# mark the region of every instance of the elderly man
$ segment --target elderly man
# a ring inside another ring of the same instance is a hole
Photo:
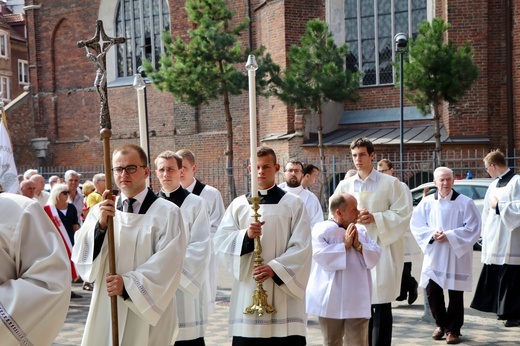
[[[209,216],[204,199],[189,192],[181,186],[180,179],[182,168],[182,158],[174,152],[168,150],[159,154],[155,161],[156,175],[161,185],[161,189],[158,196],[172,202],[181,209],[185,229],[189,235],[180,286],[176,293],[176,297],[178,309],[179,329],[176,345],[185,346],[205,346],[204,338],[208,315],[209,286],[207,282],[209,278],[208,267],[210,256],[210,235]]]
[[[484,207],[482,213],[482,244],[481,261],[484,263],[471,307],[478,310],[496,313],[501,320],[505,320],[505,327],[520,327],[520,301],[518,292],[520,292],[520,176],[507,166],[504,154],[497,150],[490,153],[484,158],[485,169],[491,177],[497,179],[490,184],[484,200]]]
[[[452,170],[446,167],[438,167],[434,172],[434,182],[437,189],[435,193],[423,198],[412,214],[410,226],[412,232],[424,254],[423,266],[419,285],[425,288],[431,311],[436,323],[436,327],[432,335],[433,339],[438,340],[442,339],[446,333],[446,344],[460,344],[460,331],[464,321],[464,309],[463,292],[472,290],[472,273],[473,245],[477,240],[480,234],[480,214],[472,199],[453,190],[454,179]],[[446,310],[443,290],[448,290],[449,298],[449,304]]]
[[[114,179],[121,192],[115,201],[107,198],[108,190],[103,193],[104,200],[93,207],[83,225],[76,233],[72,257],[84,281],[95,283],[92,299],[81,345],[111,345],[110,297],[117,297],[118,311],[119,345],[171,345],[175,340],[177,324],[176,304],[174,296],[180,282],[186,246],[186,237],[180,209],[172,203],[159,198],[145,185],[150,173],[145,152],[138,145],[128,144],[115,149],[112,158]],[[113,217],[113,225],[116,259],[116,273],[109,273],[108,260],[108,244],[105,240],[109,217]]]
[[[51,194],[44,190],[45,188],[45,181],[44,177],[38,174],[36,174],[31,176],[30,180],[34,182],[35,184],[34,199],[38,201],[42,207],[46,205],[49,197],[50,195]]]
[[[36,187],[34,182],[29,179],[28,180],[24,180],[20,183],[20,187],[21,193],[22,195],[31,199],[33,199],[35,194]]]
[[[84,197],[80,188],[79,189],[80,177],[82,175],[73,170],[66,171],[64,176],[66,184],[69,190],[71,203],[75,206],[78,214],[78,219],[81,225]]]
[[[103,200],[102,198],[102,194],[105,190],[105,174],[103,173],[99,173],[93,176],[93,183],[95,187],[94,191],[88,195],[86,204],[88,209],[90,210],[90,208],[99,203]]]

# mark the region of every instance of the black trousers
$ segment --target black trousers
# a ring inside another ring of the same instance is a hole
[[[429,282],[426,288],[426,292],[431,311],[437,326],[445,328],[446,332],[452,332],[460,335],[460,330],[464,321],[464,310],[463,291],[448,290],[449,300],[448,308],[446,308],[443,289],[438,284],[431,280]]]
[[[306,346],[306,339],[304,336],[296,335],[290,335],[292,336],[282,337],[260,338],[253,338],[239,337],[235,336],[233,337],[232,346],[287,346]]]
[[[203,337],[195,339],[192,340],[178,341],[175,342],[174,346],[205,346],[205,342]]]
[[[392,329],[393,319],[391,307],[391,303],[385,303],[383,304],[372,304],[372,314],[371,318],[369,322],[369,345],[374,346],[390,346],[392,337]]]
[[[417,286],[417,281],[413,277],[411,274],[412,266],[412,262],[405,262],[404,264],[401,281],[400,296],[406,298],[409,292],[413,291]]]

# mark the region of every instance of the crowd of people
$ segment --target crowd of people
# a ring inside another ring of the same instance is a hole
[[[112,336],[111,297],[117,297],[119,345],[203,345],[208,319],[214,308],[218,275],[216,262],[220,261],[233,278],[229,317],[229,333],[233,345],[306,345],[307,314],[318,316],[324,345],[391,345],[393,320],[391,303],[396,300],[413,304],[418,296],[417,287],[423,287],[435,322],[431,338],[451,344],[460,344],[464,319],[463,293],[472,289],[472,247],[481,234],[483,269],[471,307],[496,314],[509,327],[520,326],[520,302],[515,295],[520,285],[520,178],[507,166],[502,152],[494,151],[484,158],[486,170],[494,180],[486,195],[482,216],[472,200],[453,189],[454,172],[447,167],[438,167],[434,172],[435,193],[424,197],[414,210],[409,187],[394,177],[393,163],[385,158],[375,164],[375,147],[369,139],[359,138],[351,143],[350,149],[355,169],[349,170],[329,199],[328,219],[324,218],[319,199],[308,189],[317,180],[319,168],[291,159],[283,168],[283,183],[276,185],[276,179],[281,168],[274,150],[262,145],[257,151],[259,219],[254,218],[250,193],[236,198],[226,209],[219,191],[195,178],[197,167],[194,154],[186,149],[162,152],[155,159],[155,174],[161,186],[155,193],[147,184],[151,172],[145,152],[138,145],[128,144],[116,148],[112,155],[112,175],[119,192],[117,196],[105,187],[105,174],[99,173],[79,187],[81,174],[70,169],[63,177],[49,177],[50,192],[45,191],[45,178],[35,170],[28,170],[21,178],[20,189],[23,196],[0,193],[0,257],[11,258],[0,263],[4,274],[0,275],[0,315],[6,328],[0,328],[0,339],[8,345],[27,344],[50,344],[59,331],[66,316],[69,298],[81,297],[71,290],[71,282],[83,282],[84,290],[94,290],[81,345],[109,345]],[[250,313],[250,307],[260,286],[263,291],[267,309]],[[421,253],[424,258],[419,283],[411,274],[413,257]],[[109,271],[109,232],[113,232],[116,272]],[[261,262],[257,261],[259,243],[261,247]],[[445,304],[444,290],[449,295],[449,304]]]

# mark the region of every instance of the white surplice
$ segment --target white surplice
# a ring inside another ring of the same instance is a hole
[[[3,192],[0,196],[0,342],[1,346],[22,345],[51,345],[61,329],[67,315],[70,299],[70,263],[62,239],[39,203],[22,196]]]
[[[294,194],[301,198],[304,203],[306,207],[307,213],[310,219],[310,223],[311,229],[316,223],[324,221],[323,212],[318,198],[310,190],[304,189],[301,185],[297,187],[288,187],[286,184],[282,189],[286,191]]]
[[[404,249],[404,262],[414,262],[422,259],[422,252],[417,243],[409,228],[404,235],[403,239]],[[407,184],[401,181],[401,185],[403,189],[403,193],[406,193],[410,199],[410,203],[414,204],[413,203],[413,198],[410,190]]]
[[[398,179],[386,174],[380,173],[373,169],[366,182],[373,185],[376,190],[366,191],[361,191],[356,188],[356,184],[362,184],[358,174],[340,182],[334,193],[335,194],[347,192],[357,199],[359,209],[365,208],[374,215],[375,222],[364,226],[366,226],[369,237],[375,241],[382,249],[381,259],[375,267],[371,270],[373,287],[372,304],[380,304],[392,302],[400,294],[401,279],[404,262],[404,253],[403,236],[408,229],[412,210],[411,200],[407,194],[402,192],[402,186]]]
[[[134,214],[117,211],[114,220],[114,237],[116,257],[116,272],[123,277],[125,288],[130,298],[125,301],[120,295],[117,299],[118,313],[118,322],[120,345],[170,345],[178,330],[178,324],[174,294],[179,285],[186,248],[186,237],[180,209],[171,202],[157,198],[145,214]],[[83,226],[76,232],[73,258],[84,281],[95,283],[84,335],[81,345],[111,345],[110,299],[107,294],[106,277],[108,271],[108,243],[105,237],[101,251],[93,261],[94,239],[94,232],[99,216],[99,203],[91,209]]]
[[[206,207],[206,202],[200,197],[190,193],[183,202],[181,206],[181,210],[185,229],[187,232],[187,245],[186,252],[179,289],[176,291],[177,313],[179,321],[179,333],[176,341],[187,340],[191,340],[204,337],[208,314],[209,287],[208,282],[208,266],[210,255],[210,235],[209,216]]]
[[[254,253],[248,253],[240,256],[244,238],[254,213],[245,196],[238,197],[228,207],[214,239],[217,256],[221,262],[234,277],[230,308],[230,335],[255,338],[285,337],[289,335],[306,335],[307,319],[305,309],[305,291],[309,276],[312,256],[311,243],[311,233],[307,214],[303,202],[293,194],[285,193],[277,204],[260,204],[259,214],[261,214],[260,221],[264,221],[261,239],[263,263],[270,266],[283,283],[279,287],[271,278],[263,282],[263,287],[267,294],[267,302],[278,311],[273,314],[265,313],[260,317],[255,314],[244,314],[245,309],[252,304],[252,296],[257,286],[252,274],[254,266]]]
[[[481,259],[483,263],[500,265],[505,264],[520,265],[520,175],[514,175],[505,187],[497,187],[498,179],[492,182],[487,191],[484,201],[484,207],[482,213],[482,246]],[[496,213],[496,209],[490,207],[491,199],[494,195],[499,200],[498,204],[499,214]]]
[[[470,292],[472,289],[472,271],[473,245],[479,237],[481,224],[479,212],[472,199],[459,193],[454,200],[451,194],[445,199],[438,197],[438,193],[424,197],[414,211],[410,224],[411,230],[424,254],[424,258],[419,286],[426,287],[430,278],[444,289]],[[430,241],[436,231],[443,231],[447,238],[447,242]]]
[[[337,319],[362,318],[371,318],[371,303],[372,281],[370,270],[376,265],[381,256],[381,247],[369,238],[365,226],[357,224],[358,238],[362,246],[362,254],[352,246],[346,249],[344,244],[345,234],[345,229],[332,220],[316,223],[312,230],[312,238],[313,258],[311,272],[307,289],[307,312],[322,317]]]
[[[216,300],[218,273],[218,267],[213,244],[213,239],[219,225],[225,212],[225,208],[220,191],[209,185],[205,185],[199,196],[205,200],[207,204],[207,209],[209,213],[210,233],[211,238],[210,245],[211,249],[210,254],[208,276],[209,288],[208,315],[213,313],[215,309],[214,307]],[[193,190],[198,180],[194,179],[193,183],[185,188],[187,190],[193,193]]]

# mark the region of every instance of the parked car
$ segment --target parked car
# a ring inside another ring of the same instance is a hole
[[[454,183],[453,189],[459,193],[463,194],[473,199],[480,213],[482,213],[485,194],[489,186],[494,179],[490,178],[481,178],[477,179],[471,179],[455,180]],[[437,188],[432,181],[421,185],[411,190],[413,201],[413,207],[417,206],[422,199],[426,188],[428,189],[425,195],[430,195],[436,192]],[[474,250],[481,251],[482,241],[481,236],[474,246]]]

